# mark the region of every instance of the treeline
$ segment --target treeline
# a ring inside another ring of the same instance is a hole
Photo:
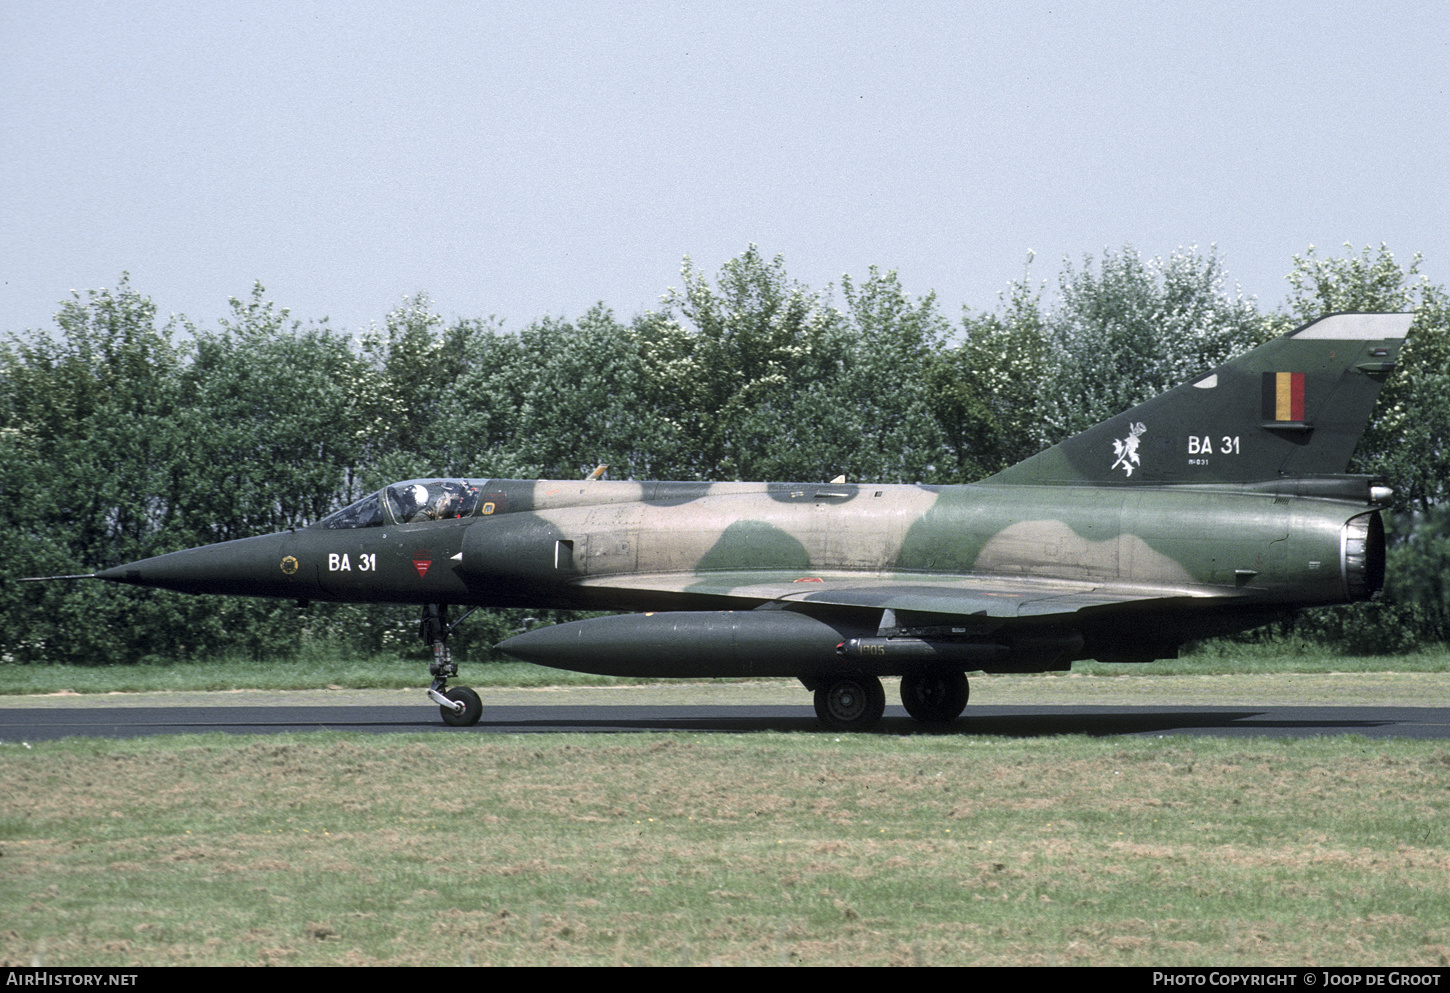
[[[1389,585],[1379,602],[1306,615],[1296,632],[1355,651],[1403,650],[1450,640],[1450,297],[1382,247],[1325,259],[1312,250],[1292,260],[1289,301],[1271,314],[1229,289],[1218,257],[1190,250],[1148,260],[1129,249],[1064,266],[1051,287],[1028,272],[992,310],[949,319],[932,296],[912,297],[894,274],[876,271],[822,291],[802,285],[752,247],[711,277],[685,262],[681,288],[668,290],[659,309],[622,322],[602,304],[575,320],[543,319],[514,333],[492,318],[445,322],[420,295],[362,336],[294,319],[258,286],[213,329],[177,317],[159,326],[152,302],[128,283],[76,297],[62,307],[52,328],[10,335],[0,352],[0,658],[9,662],[113,663],[242,653],[277,659],[321,646],[362,652],[414,650],[412,609],[189,597],[96,583],[16,584],[15,577],[86,572],[166,551],[308,524],[388,481],[429,475],[577,478],[605,462],[613,478],[855,480],[950,483],[979,479],[1327,311],[1416,311],[1418,320],[1351,470],[1384,474],[1396,488]],[[461,628],[455,647],[474,656],[521,621],[522,613],[497,612]]]

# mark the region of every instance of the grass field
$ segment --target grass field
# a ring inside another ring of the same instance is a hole
[[[0,960],[7,964],[1048,964],[1450,964],[1450,751],[1436,743],[1336,739],[1270,740],[902,737],[762,733],[758,735],[640,735],[187,737],[0,747]]]

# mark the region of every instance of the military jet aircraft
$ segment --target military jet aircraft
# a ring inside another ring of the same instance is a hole
[[[431,695],[449,725],[474,725],[483,710],[476,692],[446,683],[458,673],[447,648],[451,607],[510,606],[629,612],[527,631],[498,646],[513,657],[549,666],[604,674],[681,677],[789,676],[802,680],[824,725],[841,730],[868,730],[884,713],[883,675],[901,675],[902,704],[917,721],[942,724],[958,718],[968,701],[967,674],[1066,670],[1075,659],[1130,663],[1175,657],[1184,641],[1257,627],[1298,608],[1365,600],[1381,588],[1386,561],[1380,509],[1392,494],[1381,479],[1344,473],[1413,315],[1343,313],[1312,322],[976,484],[756,483],[422,479],[392,484],[308,527],[166,554],[92,574],[95,578],[194,593],[423,605],[422,636],[433,648]]]

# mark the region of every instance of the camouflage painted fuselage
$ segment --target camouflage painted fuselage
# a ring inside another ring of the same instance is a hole
[[[1170,654],[1184,639],[1253,626],[1287,608],[1344,602],[1372,593],[1382,566],[1382,545],[1366,482],[1347,476],[1329,496],[1295,496],[1292,487],[1165,487],[957,486],[468,480],[483,495],[474,517],[348,530],[306,529],[189,550],[122,567],[112,578],[190,592],[221,592],[316,600],[434,603],[639,611],[752,610],[768,604],[835,621],[820,647],[833,650],[840,637],[948,627],[955,638],[1008,646],[997,667],[1012,669],[1089,657],[1136,659]],[[748,671],[796,674],[798,659],[782,658]],[[892,611],[898,623],[882,623],[884,611]]]

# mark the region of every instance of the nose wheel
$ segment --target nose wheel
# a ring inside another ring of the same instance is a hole
[[[428,668],[433,680],[427,692],[428,696],[439,704],[441,717],[446,725],[458,727],[474,726],[480,720],[482,709],[481,700],[476,692],[465,686],[447,687],[447,680],[457,675],[457,665],[452,660],[446,641],[448,636],[472,610],[465,612],[458,620],[450,624],[447,617],[447,604],[429,604],[424,607],[419,630],[421,639],[432,647],[433,657]]]
[[[463,727],[475,725],[481,717],[482,705],[478,694],[469,687],[457,686],[448,689],[441,694],[452,704],[462,706],[462,710],[456,711],[449,705],[440,705],[440,714],[445,724],[457,727]]]

